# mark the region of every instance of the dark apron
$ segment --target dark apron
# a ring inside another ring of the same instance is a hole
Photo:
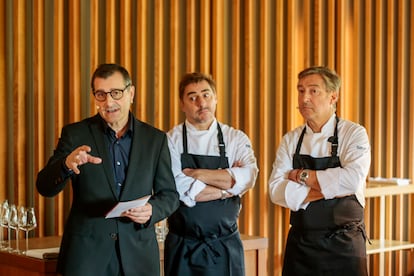
[[[358,201],[355,195],[345,197],[311,202],[305,210],[291,211],[290,221],[291,227],[289,231],[286,247],[283,269],[283,276],[324,275],[350,275],[354,276],[367,275],[366,240],[364,221],[364,210]],[[299,139],[293,161],[293,169],[301,169],[322,170],[341,166],[340,161],[337,155],[338,141],[337,131],[338,119],[337,117],[334,135],[327,140],[332,143],[332,152],[330,157],[316,158],[306,155],[299,154],[306,128],[305,127]]]
[[[233,275],[237,276],[245,275],[244,262],[244,251],[238,230],[237,221],[240,210],[240,196],[235,196],[227,199],[204,202],[199,202],[193,207],[188,207],[181,202],[180,207],[168,219],[169,232],[165,241],[164,260],[165,276],[178,275],[197,275],[206,276]],[[187,147],[187,137],[185,124],[183,124],[183,141],[184,151],[181,156],[182,168],[224,169],[229,167],[228,160],[225,154],[225,148],[221,127],[217,123],[220,156],[206,156],[189,154]]]

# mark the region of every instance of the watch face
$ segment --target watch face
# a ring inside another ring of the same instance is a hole
[[[302,184],[306,184],[306,182],[309,176],[308,171],[309,170],[304,169],[306,170],[303,170],[300,174],[299,179],[301,183]]]

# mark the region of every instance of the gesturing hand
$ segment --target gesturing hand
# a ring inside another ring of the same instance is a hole
[[[88,163],[99,164],[103,161],[102,160],[101,158],[92,156],[88,153],[89,151],[90,153],[91,149],[88,145],[84,145],[77,148],[66,157],[65,164],[67,168],[73,170],[74,174],[78,174],[80,173],[79,166]]]

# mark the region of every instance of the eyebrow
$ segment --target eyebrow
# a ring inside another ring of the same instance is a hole
[[[201,93],[206,92],[211,92],[213,91],[209,88],[205,88],[207,89],[204,89],[200,91]],[[190,92],[186,93],[187,97],[189,95],[199,93],[195,91],[188,91]]]
[[[319,88],[322,86],[318,84],[309,84],[311,85],[306,85],[307,88],[308,87],[315,87]],[[305,85],[301,84],[299,84],[298,83],[297,88],[304,87],[305,87]]]

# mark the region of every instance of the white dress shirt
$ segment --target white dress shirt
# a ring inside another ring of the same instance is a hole
[[[365,203],[364,191],[371,160],[370,144],[365,128],[360,125],[353,122],[340,119],[338,125],[338,151],[341,167],[324,169],[316,171],[318,181],[325,199],[331,199],[346,195],[355,194],[360,204],[364,207]],[[295,211],[302,209],[306,209],[309,203],[303,203],[307,195],[310,188],[288,179],[288,174],[293,168],[293,157],[295,153],[298,141],[304,127],[306,127],[306,131],[299,154],[305,154],[314,157],[327,157],[331,156],[331,143],[327,141],[329,137],[333,136],[336,123],[335,113],[323,127],[320,133],[313,133],[312,129],[307,125],[303,125],[284,135],[277,151],[269,181],[269,191],[272,202]]]
[[[225,124],[220,124],[225,145],[226,156],[228,159],[230,168],[228,170],[235,181],[234,186],[226,191],[232,194],[240,196],[254,186],[258,171],[256,160],[250,141],[246,134],[240,130],[237,130]],[[206,184],[198,180],[183,174],[181,163],[181,155],[183,152],[183,124],[179,124],[172,129],[167,133],[172,162],[172,170],[175,177],[176,185],[180,198],[187,206],[191,207],[196,204],[195,198],[206,186]],[[220,156],[217,135],[217,120],[215,119],[208,130],[198,130],[187,121],[185,122],[187,131],[188,154]],[[242,167],[232,167],[235,161],[241,161]]]

